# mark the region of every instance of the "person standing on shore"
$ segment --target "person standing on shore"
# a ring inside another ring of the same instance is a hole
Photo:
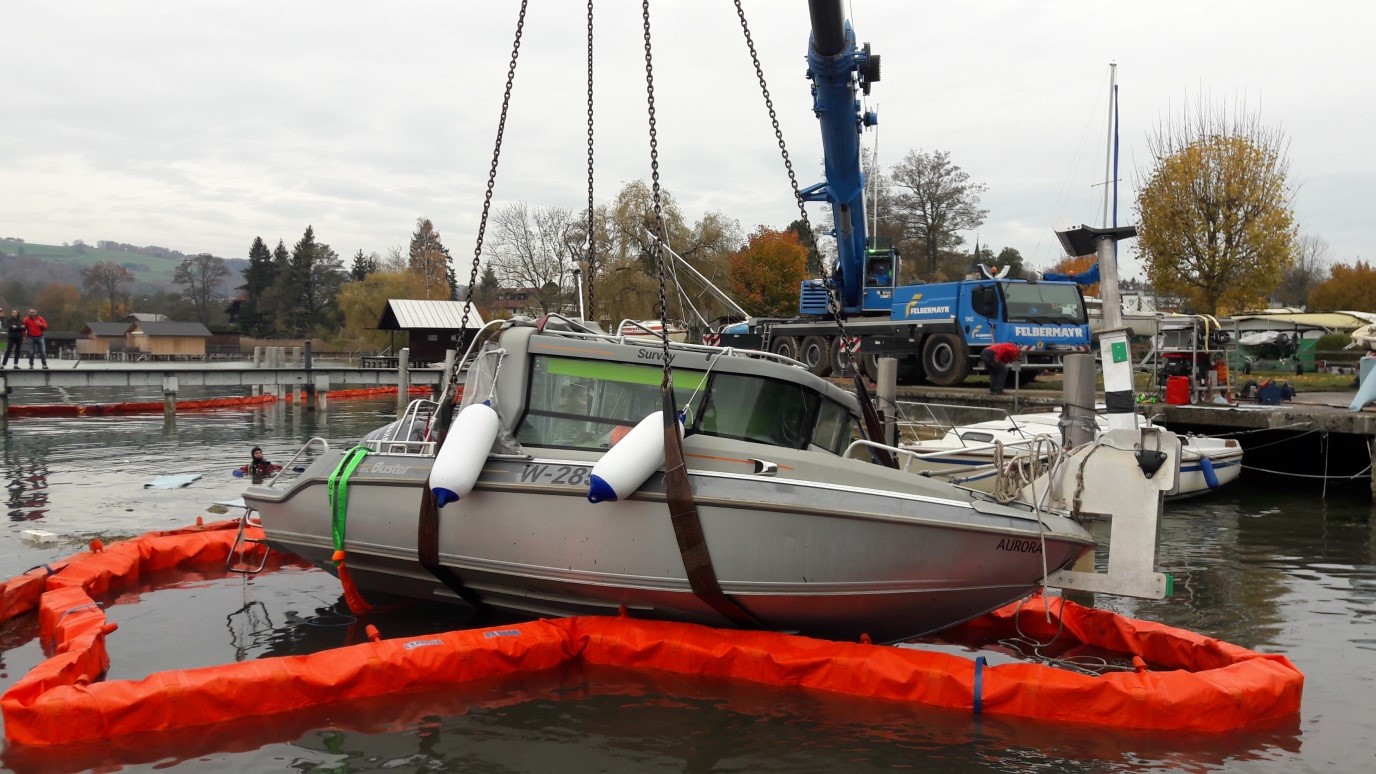
[[[26,329],[18,309],[14,309],[9,317],[5,319],[4,327],[7,333],[7,348],[3,360],[0,360],[0,369],[8,364],[11,355],[13,355],[14,369],[18,369],[23,339]]]
[[[1009,343],[998,343],[987,347],[980,352],[980,359],[985,365],[990,375],[990,394],[996,395],[1003,394],[1006,383],[1009,365],[1021,357],[1021,351],[1016,345]]]
[[[44,334],[48,326],[46,320],[31,307],[23,321],[29,341],[29,366],[31,370],[34,365],[34,356],[36,351],[42,362],[42,369],[47,370]]]

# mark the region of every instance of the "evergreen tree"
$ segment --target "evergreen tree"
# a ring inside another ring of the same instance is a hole
[[[417,219],[417,228],[411,239],[408,256],[408,269],[421,275],[424,280],[425,298],[439,300],[451,298],[453,287],[442,287],[448,282],[446,278],[450,265],[450,255],[430,219],[422,217]]]
[[[375,252],[366,256],[360,248],[353,258],[353,262],[349,271],[349,280],[360,281],[365,279],[371,274],[376,273],[379,269],[379,259]]]
[[[460,296],[460,287],[453,267],[452,262],[448,262],[446,274],[446,278],[450,288],[450,300],[456,301],[463,300]]]
[[[327,244],[316,242],[313,227],[308,225],[301,239],[294,245],[284,272],[279,276],[277,285],[279,305],[277,315],[279,332],[292,336],[303,336],[323,328],[329,328],[338,321],[337,296],[345,276],[340,258]]]
[[[244,283],[237,288],[244,293],[236,323],[240,331],[251,336],[267,336],[270,331],[269,317],[263,312],[265,297],[273,286],[277,276],[277,269],[272,255],[261,237],[255,237],[249,252],[249,266],[243,273]]]
[[[477,287],[473,293],[475,303],[480,306],[488,306],[494,301],[501,286],[495,271],[491,265],[485,265]]]

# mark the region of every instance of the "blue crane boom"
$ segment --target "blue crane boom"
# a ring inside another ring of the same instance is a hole
[[[871,53],[868,45],[857,47],[854,31],[844,17],[841,0],[809,0],[812,29],[807,56],[809,77],[812,82],[813,109],[820,122],[824,156],[825,181],[806,188],[801,193],[805,201],[825,201],[831,205],[838,248],[838,281],[843,312],[854,313],[861,310],[867,238],[864,203],[865,177],[862,170],[860,150],[860,135],[864,128],[878,123],[876,113],[862,110],[857,92],[869,93],[870,85],[879,79],[879,56]]]

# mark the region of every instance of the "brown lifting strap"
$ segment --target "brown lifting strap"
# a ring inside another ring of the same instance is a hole
[[[485,609],[486,605],[478,594],[465,586],[457,574],[451,569],[440,564],[438,544],[439,536],[439,508],[436,506],[429,475],[427,476],[422,494],[418,523],[417,544],[417,556],[421,565],[470,606],[479,609]],[[436,459],[447,437],[447,427],[445,427],[436,448]]]
[[[879,443],[884,443],[886,439],[883,430],[882,424],[865,385],[862,377],[857,369],[854,375],[856,394],[861,408],[865,426],[865,434],[868,440]],[[880,464],[890,468],[898,468],[898,463],[887,449],[871,448],[870,450]]]
[[[725,595],[721,588],[711,560],[701,523],[692,494],[678,428],[677,411],[671,386],[664,388],[665,472],[666,495],[675,534],[688,580],[693,593],[717,612],[742,628],[764,628],[762,624],[737,601]]]

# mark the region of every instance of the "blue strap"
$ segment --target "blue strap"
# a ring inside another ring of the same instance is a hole
[[[973,714],[978,715],[982,714],[982,693],[983,671],[986,664],[986,658],[983,656],[978,656],[975,660],[975,669],[973,687]]]

